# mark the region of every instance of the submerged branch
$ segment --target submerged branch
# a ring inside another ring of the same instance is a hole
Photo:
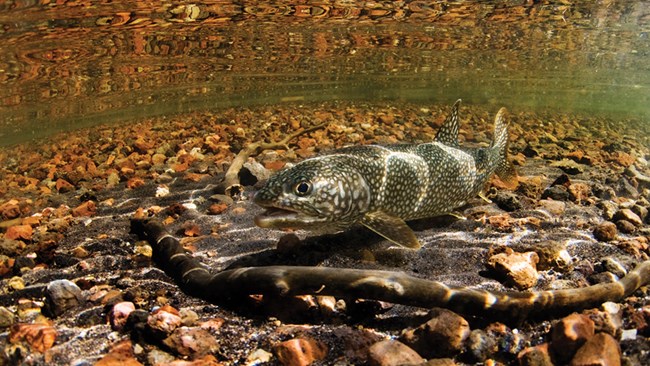
[[[641,286],[650,283],[650,261],[643,262],[621,280],[582,288],[551,291],[529,292],[493,292],[463,288],[452,288],[442,283],[418,278],[403,273],[386,271],[297,266],[273,266],[240,268],[214,273],[190,254],[186,253],[177,239],[170,235],[159,222],[151,220],[132,220],[134,232],[146,237],[153,247],[153,259],[186,293],[213,303],[223,304],[246,295],[325,295],[383,301],[425,308],[443,307],[459,313],[484,316],[491,315],[513,320],[535,315],[549,316],[555,313],[594,307],[606,301],[617,301],[631,294]]]
[[[266,150],[277,149],[289,149],[288,145],[290,141],[304,134],[312,132],[324,127],[328,124],[326,123],[303,129],[301,129],[290,134],[279,141],[275,142],[255,142],[247,145],[236,155],[226,173],[223,181],[219,186],[219,190],[231,197],[238,196],[243,190],[239,178],[239,173],[249,157],[257,155]]]

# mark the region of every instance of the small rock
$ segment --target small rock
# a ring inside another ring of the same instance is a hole
[[[163,344],[178,354],[185,356],[202,356],[219,351],[219,345],[217,339],[205,329],[199,328],[193,328],[181,327],[174,330],[170,336],[163,340]]]
[[[607,200],[603,201],[598,202],[597,207],[601,209],[602,211],[602,215],[605,220],[607,220],[611,221],[613,218],[618,209],[617,205],[614,202]]]
[[[130,189],[133,189],[144,186],[145,185],[145,181],[141,178],[137,177],[131,177],[133,178],[129,178],[126,183],[126,187]]]
[[[156,310],[148,317],[147,324],[148,326],[156,335],[165,337],[182,324],[182,321],[177,310],[167,305],[166,305]]]
[[[497,195],[491,200],[496,203],[498,207],[505,211],[512,212],[521,209],[522,205],[518,197],[514,193],[507,191],[498,191]]]
[[[586,201],[592,194],[592,191],[590,186],[586,184],[582,183],[573,183],[568,187],[568,191],[573,201],[579,203]]]
[[[21,290],[25,288],[25,284],[22,278],[22,277],[15,276],[11,278],[7,281],[7,283],[8,287],[14,290]]]
[[[47,308],[52,315],[56,317],[68,310],[79,306],[85,299],[80,288],[73,282],[63,279],[65,280],[55,280],[49,283],[46,289],[46,304]]]
[[[69,192],[75,189],[75,188],[72,184],[65,180],[61,178],[58,178],[56,182],[56,188],[57,192],[62,193]]]
[[[538,280],[538,275],[536,265],[539,261],[539,256],[534,252],[518,253],[507,247],[505,252],[494,255],[488,259],[487,266],[506,278],[506,282],[520,289],[526,289],[534,286]]]
[[[125,340],[114,345],[107,354],[94,364],[94,366],[143,366],[135,357],[133,350],[133,346],[130,340]]]
[[[616,303],[608,302],[602,305],[601,309],[592,309],[582,312],[587,315],[594,323],[596,333],[601,332],[607,333],[618,338],[619,338],[622,331],[623,326],[622,313]]]
[[[636,214],[630,209],[625,208],[618,211],[616,213],[613,218],[615,220],[624,220],[629,222],[633,224],[637,227],[639,227],[643,225],[643,220]]]
[[[472,330],[467,341],[467,348],[469,352],[473,357],[474,361],[483,362],[498,352],[498,346],[496,337],[487,333],[487,332],[481,329]]]
[[[276,249],[279,253],[295,253],[301,246],[302,248],[302,243],[300,239],[296,234],[292,233],[288,233],[280,237],[277,244]]]
[[[15,315],[10,310],[3,306],[0,306],[0,329],[9,327],[13,324],[15,317]]]
[[[594,228],[593,233],[594,237],[598,240],[607,242],[615,239],[617,234],[617,225],[609,221],[605,221],[598,225]]]
[[[468,323],[464,318],[449,310],[436,308],[431,311],[432,319],[421,325],[417,328],[405,331],[400,337],[400,341],[404,343],[426,358],[446,357],[454,355],[460,352],[464,342],[468,337],[470,333],[470,328]]]
[[[575,161],[568,159],[564,159],[557,162],[552,163],[551,166],[559,168],[567,174],[574,175],[581,174],[584,170],[584,166],[575,162]]]
[[[617,260],[611,257],[606,257],[601,260],[601,265],[603,269],[615,275],[620,278],[624,277],[627,273],[627,268]]]
[[[387,339],[374,344],[368,349],[369,359],[369,364],[379,366],[394,366],[415,364],[419,364],[425,361],[420,355],[412,349],[401,342],[391,339]]]
[[[262,349],[258,348],[248,355],[246,359],[246,365],[253,365],[262,364],[270,362],[273,356],[273,354]]]
[[[538,254],[539,260],[535,267],[539,269],[544,270],[552,268],[561,269],[565,269],[572,265],[572,260],[570,255],[566,249],[566,244],[558,241],[549,240],[536,243],[532,249],[534,251]]]
[[[108,315],[109,321],[111,325],[113,330],[121,330],[125,325],[127,321],[129,314],[135,310],[135,305],[131,302],[120,302],[115,304]]]
[[[549,187],[542,192],[541,199],[547,199],[549,198],[558,201],[571,201],[571,195],[564,186],[557,185]]]
[[[551,348],[558,361],[563,364],[569,361],[580,347],[595,334],[595,329],[594,322],[588,316],[580,314],[574,313],[557,322],[553,327],[551,335]]]
[[[11,240],[22,240],[31,241],[33,232],[32,226],[28,225],[15,225],[7,228],[4,238]]]
[[[41,324],[36,323],[32,324],[16,324],[11,327],[11,330],[7,339],[12,345],[21,342],[26,342],[32,350],[43,353],[52,347],[57,337],[57,332],[55,328],[48,324]]]
[[[543,209],[547,211],[551,214],[555,216],[560,216],[565,213],[566,207],[566,203],[561,201],[557,201],[552,199],[546,199],[538,201],[538,206]]]
[[[77,208],[72,209],[72,215],[76,217],[86,217],[93,216],[96,212],[96,205],[94,201],[87,201],[76,207]]]
[[[520,352],[517,356],[520,366],[553,366],[549,352],[549,343],[545,343],[532,347],[528,347]]]
[[[621,351],[618,342],[610,335],[606,333],[598,333],[589,339],[576,353],[570,363],[570,366],[590,366],[594,365],[609,366],[621,366]]]
[[[186,308],[182,308],[179,313],[182,323],[183,326],[194,326],[197,322],[199,318],[198,314],[194,311],[190,309]]]
[[[648,208],[645,207],[638,204],[634,205],[631,209],[642,221],[645,221],[648,217]]]
[[[636,230],[636,226],[632,223],[626,220],[617,220],[616,222],[616,226],[618,230],[622,233],[626,234],[630,234],[634,232]]]
[[[309,365],[314,362],[325,358],[328,351],[326,346],[322,343],[310,338],[301,337],[282,342],[275,346],[274,350],[279,360],[283,365],[296,366],[304,366]]]
[[[225,211],[226,211],[228,207],[229,206],[223,203],[215,203],[211,205],[210,205],[208,209],[208,214],[213,215],[217,215],[221,214]]]

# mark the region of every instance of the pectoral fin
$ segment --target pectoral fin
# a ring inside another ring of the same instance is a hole
[[[376,211],[365,215],[361,222],[366,227],[387,239],[399,245],[413,249],[417,249],[421,247],[421,245],[410,227],[406,224],[404,220],[398,217],[387,214],[381,211]]]

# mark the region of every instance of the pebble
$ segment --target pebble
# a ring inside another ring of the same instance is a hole
[[[630,234],[636,231],[636,226],[632,223],[626,220],[617,220],[616,222],[616,226],[618,230],[622,233],[626,234]]]
[[[564,159],[553,163],[549,166],[560,168],[565,174],[575,175],[583,173],[585,167],[581,164],[579,164],[572,160],[568,159]]]
[[[311,364],[316,361],[324,359],[326,356],[328,351],[327,346],[320,342],[311,338],[300,337],[281,342],[274,347],[274,351],[279,360],[282,365],[291,366],[306,366]]]
[[[182,308],[179,312],[183,326],[193,326],[197,323],[199,318],[198,314],[194,311],[190,309],[186,308]]]
[[[637,204],[631,207],[632,212],[636,214],[642,221],[646,221],[648,217],[648,208],[645,207],[638,204]]]
[[[80,305],[85,299],[80,288],[73,282],[64,279],[62,280],[54,280],[49,283],[46,289],[46,307],[53,316],[58,317],[66,311],[74,308]]]
[[[2,328],[6,328],[12,325],[14,321],[15,317],[14,313],[10,311],[10,310],[3,306],[0,306],[0,329]]]
[[[73,209],[72,210],[72,215],[75,217],[88,217],[93,216],[96,212],[96,205],[94,201],[86,201],[81,204]]]
[[[433,358],[453,356],[461,351],[463,344],[470,334],[470,328],[468,322],[461,316],[449,310],[436,308],[431,311],[432,319],[416,328],[404,331],[399,340],[413,349],[424,358]]]
[[[33,228],[29,225],[15,225],[7,228],[7,229],[4,235],[5,238],[11,240],[22,240],[31,241],[33,233]]]
[[[602,201],[598,202],[597,207],[601,209],[603,218],[610,221],[612,220],[618,208],[616,204],[615,203],[611,201],[605,200],[606,201]]]
[[[511,192],[507,191],[498,191],[497,195],[491,200],[496,203],[498,207],[505,211],[512,212],[521,209],[522,205],[517,195]]]
[[[604,221],[596,226],[593,231],[593,234],[596,239],[600,241],[606,241],[604,242],[610,241],[615,239],[617,234],[617,225],[612,222],[608,221]]]
[[[117,330],[121,330],[126,324],[128,317],[135,309],[135,305],[131,302],[119,302],[113,306],[108,316],[112,329]]]
[[[368,350],[368,362],[370,365],[381,366],[393,366],[417,364],[423,363],[425,360],[415,351],[401,342],[393,339],[387,339],[373,344]]]
[[[634,224],[634,226],[638,227],[643,225],[643,222],[640,217],[636,214],[630,209],[625,208],[616,212],[616,213],[613,218],[615,220],[624,220]]]
[[[542,192],[541,199],[547,199],[549,198],[558,201],[571,201],[571,196],[564,186],[555,185],[557,186],[552,186],[546,189]]]
[[[225,211],[226,211],[228,207],[229,206],[223,203],[215,203],[211,205],[210,205],[207,211],[209,215],[217,215],[221,214]]]
[[[7,339],[10,343],[14,344],[20,342],[26,342],[32,350],[43,353],[53,346],[57,337],[57,332],[55,328],[48,324],[38,324],[40,323],[26,324],[16,324],[12,326]]]
[[[130,340],[125,340],[114,345],[107,354],[103,356],[100,360],[95,363],[94,366],[143,366],[135,357],[133,350],[133,346]]]
[[[610,334],[618,338],[620,336],[623,327],[622,314],[617,304],[611,302],[607,302],[602,305],[600,309],[592,309],[582,312],[586,315],[594,322],[595,330],[597,333],[602,332]]]
[[[606,333],[598,333],[589,339],[576,353],[569,365],[572,366],[589,366],[593,365],[606,366],[621,366],[621,351],[618,342],[610,335]]]
[[[518,253],[507,247],[505,252],[494,255],[489,258],[487,262],[487,266],[506,278],[508,283],[515,286],[521,290],[530,288],[537,284],[538,276],[536,265],[539,261],[539,256],[534,252]]]
[[[620,278],[623,278],[627,273],[627,271],[623,264],[622,264],[617,260],[611,257],[606,257],[601,260],[601,265],[603,269],[615,275]]]
[[[541,200],[537,203],[538,207],[547,211],[551,214],[555,216],[559,216],[563,215],[566,210],[566,203],[561,201],[557,201],[552,199],[544,199],[546,200]]]
[[[544,270],[552,268],[561,269],[565,269],[569,267],[573,264],[572,258],[566,249],[566,243],[552,240],[538,242],[531,249],[538,254],[539,260],[535,267],[541,270]]]
[[[9,286],[8,287],[14,290],[21,290],[25,288],[25,284],[23,279],[22,278],[22,277],[15,276],[11,278],[5,283]]]
[[[571,196],[571,199],[575,202],[580,203],[587,200],[592,194],[592,191],[590,186],[584,183],[573,183],[568,187],[568,191]]]
[[[467,341],[467,349],[475,361],[483,362],[494,355],[498,350],[497,338],[480,329],[476,329],[471,331]]]
[[[554,324],[551,334],[551,348],[553,353],[558,361],[563,364],[567,363],[574,355],[577,350],[595,334],[595,327],[594,323],[588,316],[581,314],[573,313]]]
[[[520,366],[553,366],[554,364],[551,359],[549,352],[549,343],[544,343],[539,345],[531,347],[528,347],[520,352],[517,356]]]
[[[147,322],[148,327],[158,336],[165,336],[173,331],[182,324],[182,321],[177,310],[167,305],[155,310],[149,316]]]
[[[219,349],[219,344],[216,338],[206,330],[201,328],[197,328],[179,327],[173,331],[171,335],[162,341],[164,345],[178,354],[185,356],[203,356],[208,354],[217,352]]]
[[[262,349],[258,348],[248,355],[246,359],[246,365],[251,365],[249,366],[261,364],[268,363],[270,362],[273,356],[273,354]]]

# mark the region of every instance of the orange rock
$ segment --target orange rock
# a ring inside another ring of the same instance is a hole
[[[4,255],[0,255],[0,277],[12,272],[13,267],[16,259],[10,258]]]
[[[57,335],[56,329],[52,326],[48,324],[28,324],[20,323],[12,326],[8,339],[9,343],[15,344],[16,343],[26,341],[32,350],[43,353],[52,347],[56,339]]]
[[[576,353],[570,363],[571,366],[589,366],[593,365],[612,366],[621,366],[621,351],[618,342],[610,335],[606,333],[598,333],[589,339]]]
[[[285,166],[285,162],[281,161],[269,161],[271,162],[266,162],[264,165],[266,169],[273,171],[276,171],[281,169]]]
[[[539,261],[539,256],[534,252],[518,253],[507,247],[506,252],[497,254],[492,256],[488,259],[487,265],[491,268],[507,278],[513,284],[520,289],[526,289],[535,285],[538,280],[538,275],[536,265]]]
[[[327,354],[327,347],[322,343],[310,338],[295,338],[281,343],[275,346],[275,352],[280,361],[283,365],[294,366],[306,366],[318,360],[324,359]]]
[[[595,334],[595,324],[588,316],[581,314],[573,313],[557,322],[553,327],[551,338],[551,347],[554,354],[561,363],[566,363],[573,357],[577,350]]]
[[[145,183],[143,179],[138,177],[134,177],[129,179],[128,179],[126,183],[126,187],[130,189],[134,189],[142,186],[146,184]]]
[[[201,235],[201,231],[198,225],[193,223],[188,223],[183,225],[184,235],[188,236],[193,237]]]
[[[209,175],[207,174],[191,173],[187,173],[184,175],[184,179],[195,182],[198,182],[204,178],[209,177]]]
[[[127,340],[119,343],[112,347],[109,353],[107,354],[94,365],[96,366],[143,366],[140,362],[136,360],[134,355],[132,346],[131,341]]]
[[[222,213],[227,210],[228,206],[227,204],[223,203],[214,203],[216,204],[212,204],[208,209],[208,213],[212,215],[217,215]]]
[[[72,210],[72,215],[76,217],[85,216],[93,216],[96,212],[96,205],[94,201],[86,201]]]
[[[55,182],[56,190],[61,193],[63,193],[71,191],[75,189],[75,188],[72,184],[65,180],[61,178],[60,178]]]
[[[21,215],[21,211],[17,201],[15,200],[11,200],[1,205],[0,206],[0,214],[3,218],[7,219],[11,219],[19,217]]]
[[[10,226],[7,230],[5,234],[5,238],[13,240],[17,240],[22,239],[22,240],[31,241],[33,232],[31,225],[13,225],[15,226]]]

